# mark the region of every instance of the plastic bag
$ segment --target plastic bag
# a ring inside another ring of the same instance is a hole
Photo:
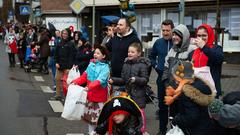
[[[172,125],[172,128],[165,134],[168,135],[184,135],[183,131],[176,125],[177,126]]]
[[[84,88],[78,85],[71,84],[68,88],[68,94],[67,94],[65,102],[63,111],[61,117],[62,117],[68,120],[81,120],[81,119],[84,114],[85,108],[86,108],[87,98],[87,91],[84,90]]]
[[[77,66],[73,66],[69,72],[68,74],[67,81],[68,86],[72,81],[73,80],[79,77],[80,77],[80,72]]]

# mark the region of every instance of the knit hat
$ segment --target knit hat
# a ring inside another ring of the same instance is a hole
[[[194,74],[193,65],[191,62],[187,61],[179,61],[173,66],[172,70],[172,74],[177,76],[181,78],[188,79],[192,79],[194,78]]]
[[[208,111],[210,115],[218,115],[218,113],[219,113],[221,109],[224,104],[223,103],[220,99],[215,99],[209,104],[208,109]]]
[[[182,32],[177,29],[174,29],[173,32],[174,33],[178,35],[182,40],[183,36]]]

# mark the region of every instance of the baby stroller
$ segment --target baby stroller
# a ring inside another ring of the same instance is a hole
[[[30,47],[27,47],[25,61],[24,70],[25,72],[29,72],[33,69],[35,69],[39,70],[40,68],[39,61],[38,52],[36,48],[31,49]]]

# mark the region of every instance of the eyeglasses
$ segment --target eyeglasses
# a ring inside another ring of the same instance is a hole
[[[206,37],[209,36],[205,34],[199,35],[201,34],[197,34],[197,37]]]

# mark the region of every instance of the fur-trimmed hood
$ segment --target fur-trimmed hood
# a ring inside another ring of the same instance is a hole
[[[187,85],[184,85],[183,90],[184,95],[188,97],[196,103],[201,106],[207,106],[212,102],[216,95],[216,92],[211,91],[210,94],[206,93],[203,93],[202,90],[198,89],[195,87],[189,84],[185,84]]]

